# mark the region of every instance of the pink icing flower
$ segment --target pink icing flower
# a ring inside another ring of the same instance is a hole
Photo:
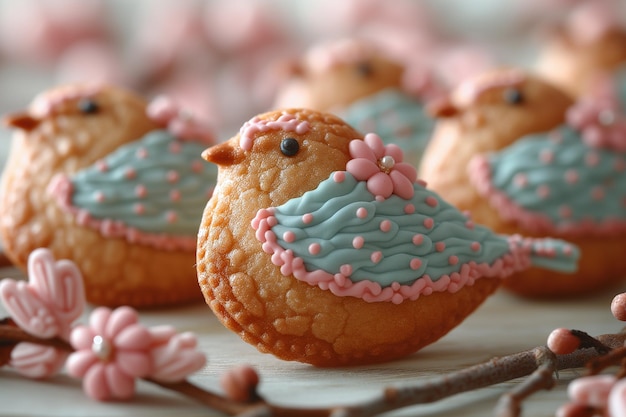
[[[347,163],[346,169],[359,181],[367,181],[367,189],[377,197],[387,198],[393,194],[395,194],[405,199],[413,198],[414,190],[413,186],[417,179],[417,171],[412,165],[403,162],[403,151],[396,145],[391,144],[385,146],[381,138],[373,133],[368,133],[363,140],[352,140],[349,145],[350,154],[353,159]]]
[[[567,111],[567,120],[569,124],[580,131],[584,142],[590,147],[607,148],[622,152],[626,150],[626,118],[624,118],[614,100],[609,97],[600,96],[581,101]]]
[[[182,140],[187,140],[196,141],[210,145],[215,144],[215,137],[212,129],[199,121],[188,112],[180,108],[169,98],[162,96],[154,99],[149,105],[147,109],[148,116],[155,121],[165,126],[173,135]]]
[[[89,326],[80,325],[73,329],[70,336],[70,343],[77,350],[69,356],[66,364],[68,373],[73,376],[83,378],[83,387],[88,396],[98,400],[121,399],[127,399],[133,396],[135,391],[135,378],[148,376],[153,369],[150,353],[152,345],[152,338],[150,332],[144,327],[138,323],[138,316],[135,310],[129,307],[120,307],[113,311],[103,306],[92,311],[89,321]]]
[[[154,379],[165,382],[175,382],[183,380],[186,376],[202,368],[206,362],[206,356],[197,350],[197,339],[195,335],[189,332],[177,334],[174,328],[167,326],[159,326],[149,329],[153,340],[153,347],[150,353],[153,365],[153,370],[149,376]]]
[[[0,298],[9,314],[18,326],[28,333],[41,338],[59,337],[66,340],[69,336],[71,325],[83,312],[85,304],[84,290],[82,276],[74,263],[68,260],[56,261],[48,249],[39,248],[32,252],[28,260],[29,282],[4,279],[0,284]],[[20,343],[12,350],[10,365],[23,375],[33,378],[43,378],[55,374],[65,361],[67,354],[54,348],[24,343]]]
[[[570,401],[559,408],[556,415],[559,417],[572,417],[580,415],[580,410],[594,410],[594,415],[610,417],[622,417],[626,415],[626,379],[618,379],[612,375],[593,375],[579,378],[571,382],[568,387],[568,394]]]

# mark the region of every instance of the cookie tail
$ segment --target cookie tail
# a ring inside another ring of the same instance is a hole
[[[534,238],[522,237],[518,235],[513,235],[509,237],[509,242],[513,256],[524,258],[533,266],[563,272],[569,272],[574,273],[577,269],[577,263],[580,256],[580,252],[577,246],[562,240],[549,238]]]

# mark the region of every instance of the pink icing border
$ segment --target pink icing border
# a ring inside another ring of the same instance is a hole
[[[264,120],[257,116],[245,123],[240,130],[240,147],[245,151],[251,151],[253,144],[253,136],[259,132],[265,132],[275,130],[283,130],[289,132],[294,132],[298,134],[303,134],[308,132],[310,128],[310,124],[306,121],[299,120],[294,114],[285,112],[276,120]]]
[[[522,83],[527,79],[527,75],[522,71],[515,69],[510,69],[497,73],[496,73],[487,79],[469,80],[459,85],[455,94],[455,98],[465,105],[471,105],[479,98],[481,94],[496,88],[517,86]]]
[[[534,213],[525,209],[510,199],[508,195],[494,187],[491,181],[491,170],[490,165],[486,157],[482,155],[477,155],[469,162],[468,171],[470,181],[476,188],[479,193],[487,198],[489,202],[498,212],[503,219],[514,222],[527,229],[536,232],[557,234],[567,236],[582,236],[586,235],[603,236],[616,236],[626,232],[626,221],[611,219],[598,222],[587,220],[567,225],[557,225],[547,216],[540,213]]]
[[[176,250],[195,251],[197,243],[196,237],[176,237],[164,234],[160,234],[144,232],[132,227],[127,226],[123,222],[111,219],[94,219],[87,210],[79,208],[71,204],[71,196],[73,192],[73,188],[71,182],[68,177],[62,174],[58,174],[51,181],[47,190],[57,201],[63,210],[73,215],[79,225],[89,227],[98,231],[106,238],[125,238],[129,243],[147,245],[161,250],[172,251]]]
[[[84,85],[79,89],[68,89],[62,92],[57,92],[52,96],[44,95],[36,99],[33,104],[33,111],[43,117],[47,117],[52,115],[57,111],[60,106],[69,101],[81,98],[92,97],[94,96],[103,90],[104,86],[103,84],[87,84],[89,85]]]
[[[383,288],[379,283],[369,280],[354,282],[342,273],[332,274],[322,270],[307,271],[302,258],[295,256],[291,250],[286,250],[279,245],[275,233],[270,229],[276,222],[273,209],[261,209],[252,221],[252,226],[256,231],[255,237],[262,243],[263,250],[270,255],[273,264],[280,267],[281,273],[286,276],[293,275],[296,279],[329,291],[338,296],[350,296],[360,298],[367,302],[392,302],[397,305],[407,299],[416,300],[422,295],[429,295],[435,292],[448,292],[455,293],[465,286],[472,286],[476,279],[483,277],[503,277],[527,268],[531,265],[530,254],[534,239],[522,238],[518,235],[509,236],[509,244],[511,252],[494,261],[491,265],[484,263],[477,263],[473,261],[463,264],[459,272],[441,276],[437,281],[433,281],[430,276],[424,275],[410,285],[405,285],[395,282],[391,286]],[[555,256],[554,251],[546,250],[542,254],[546,256]],[[345,268],[348,273],[350,268]]]

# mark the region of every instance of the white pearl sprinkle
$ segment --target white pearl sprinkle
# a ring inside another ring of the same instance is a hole
[[[108,360],[112,353],[112,347],[109,342],[105,340],[102,336],[98,335],[93,337],[92,346],[91,348],[93,353],[102,360]]]
[[[384,170],[389,170],[393,168],[395,164],[395,159],[391,156],[387,155],[382,157],[379,161],[379,163],[380,167]]]

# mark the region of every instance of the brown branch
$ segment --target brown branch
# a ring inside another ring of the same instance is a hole
[[[624,359],[626,348],[622,348],[626,339],[626,333],[603,335],[595,339],[580,332],[585,341],[577,351],[567,355],[555,355],[546,347],[541,347],[490,360],[490,361],[404,387],[387,387],[374,399],[355,406],[337,406],[325,408],[305,408],[284,407],[269,403],[257,395],[253,395],[254,400],[249,402],[238,402],[203,389],[187,381],[176,383],[167,383],[149,379],[145,379],[166,389],[178,392],[226,415],[245,417],[368,417],[414,405],[430,403],[461,393],[528,376],[531,376],[512,391],[504,395],[496,407],[497,416],[519,416],[521,409],[521,402],[530,395],[540,389],[550,389],[554,383],[552,375],[559,370],[583,367],[593,359],[602,364],[604,359],[599,359],[607,349],[611,350],[607,356],[623,351],[618,360]],[[16,326],[0,321],[0,342],[10,343],[25,342],[38,343],[71,351],[72,347],[66,342],[60,339],[41,339],[28,334]]]

